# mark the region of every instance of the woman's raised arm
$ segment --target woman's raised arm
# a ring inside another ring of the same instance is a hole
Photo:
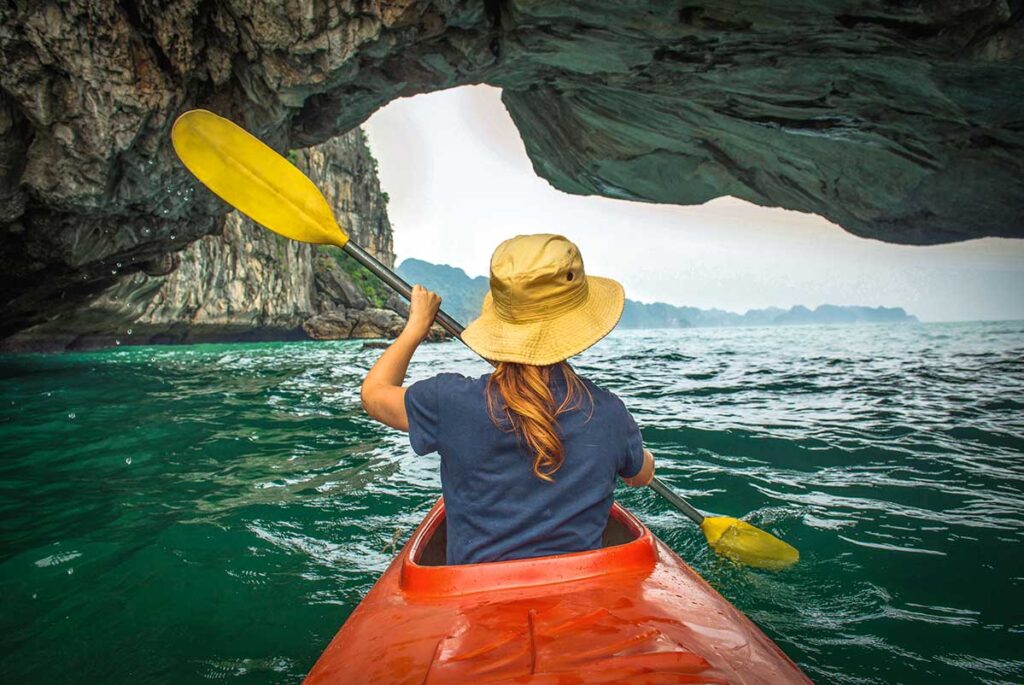
[[[440,307],[441,297],[417,284],[413,288],[408,320],[401,334],[384,352],[367,374],[361,386],[361,399],[364,410],[373,418],[393,428],[408,432],[408,420],[404,401],[406,389],[403,385],[409,362],[418,346],[428,335],[435,316]]]

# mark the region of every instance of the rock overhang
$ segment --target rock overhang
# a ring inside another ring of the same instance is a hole
[[[69,3],[23,3],[0,12],[0,129],[5,133],[0,149],[0,249],[8,298],[1,329],[8,332],[48,316],[126,271],[146,267],[217,227],[227,207],[196,184],[176,162],[166,138],[175,115],[197,105],[228,115],[281,149],[315,144],[350,129],[395,98],[478,82],[498,86],[538,174],[563,191],[651,202],[691,204],[730,194],[762,205],[819,213],[858,235],[899,243],[928,244],[988,236],[1024,237],[1024,5],[999,1],[900,3],[870,1],[730,3],[502,0],[426,2],[403,0],[299,8],[250,0],[176,3],[81,0]]]

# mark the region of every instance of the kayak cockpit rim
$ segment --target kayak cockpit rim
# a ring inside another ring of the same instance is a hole
[[[430,512],[413,535],[401,562],[400,589],[408,596],[444,597],[548,585],[577,581],[623,573],[651,573],[657,561],[657,548],[653,534],[636,517],[615,502],[612,507],[605,535],[605,546],[596,550],[528,559],[461,565],[439,565],[437,547],[430,544],[443,528],[445,517],[443,502],[439,502]]]

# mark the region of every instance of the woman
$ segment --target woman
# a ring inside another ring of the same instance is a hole
[[[481,356],[496,363],[495,371],[478,379],[447,373],[403,387],[407,366],[418,345],[425,339],[440,305],[440,297],[418,286],[414,288],[407,326],[367,374],[362,386],[362,403],[369,415],[391,427],[408,432],[415,453],[440,452],[442,489],[446,507],[448,564],[480,563],[582,551],[600,547],[617,475],[631,486],[647,485],[654,474],[654,463],[629,412],[617,397],[576,374],[565,360],[593,345],[615,328],[624,307],[622,286],[613,280],[586,275],[578,248],[563,236],[544,234],[515,237],[499,245],[490,262],[490,287],[479,317],[464,331],[463,340]]]

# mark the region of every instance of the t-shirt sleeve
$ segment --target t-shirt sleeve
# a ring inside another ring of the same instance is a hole
[[[639,429],[634,419],[627,409],[623,405],[623,425],[625,433],[624,449],[620,460],[619,475],[624,478],[632,478],[639,474],[644,464],[643,440]]]
[[[423,455],[440,450],[444,420],[442,413],[445,399],[454,391],[453,384],[465,379],[457,374],[445,373],[413,383],[407,390],[404,399],[409,427],[409,438],[412,448],[416,454]]]

